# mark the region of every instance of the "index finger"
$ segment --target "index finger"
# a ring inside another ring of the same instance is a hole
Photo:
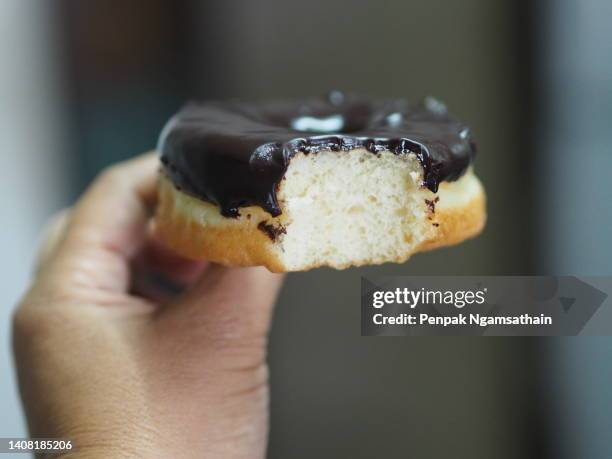
[[[156,197],[158,158],[155,153],[150,153],[110,167],[95,180],[75,206],[67,228],[67,239],[72,250],[79,250],[84,245],[112,251],[123,257],[128,258],[137,250],[144,241],[143,237]]]
[[[39,278],[44,278],[49,285],[60,286],[71,291],[75,287],[103,291],[126,292],[129,286],[130,278],[129,261],[147,240],[148,227],[156,195],[158,160],[155,154],[147,154],[111,167],[98,176],[75,205],[67,222],[64,233],[48,261],[42,268]]]

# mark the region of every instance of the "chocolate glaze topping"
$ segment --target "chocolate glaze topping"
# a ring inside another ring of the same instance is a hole
[[[239,207],[254,205],[261,207],[273,216],[279,215],[281,210],[277,201],[276,192],[291,159],[297,153],[311,154],[324,150],[343,152],[362,147],[375,154],[385,150],[396,154],[413,153],[424,168],[424,186],[436,193],[440,182],[457,180],[467,169],[474,157],[476,148],[469,129],[449,115],[443,103],[428,97],[420,104],[412,105],[403,100],[374,100],[333,91],[325,98],[302,101],[278,101],[259,103],[227,102],[190,102],[170,120],[162,132],[159,145],[164,171],[177,188],[197,197],[219,205],[222,215],[229,217],[239,216]]]

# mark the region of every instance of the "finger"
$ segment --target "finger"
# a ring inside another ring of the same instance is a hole
[[[35,268],[35,274],[38,274],[56,253],[59,246],[65,235],[66,227],[67,227],[71,212],[71,208],[66,208],[55,214],[46,225],[42,233],[40,248],[36,257]]]
[[[150,237],[146,245],[138,255],[135,260],[135,265],[147,270],[164,276],[176,283],[185,287],[192,285],[199,278],[203,271],[209,264],[207,261],[187,259],[171,250],[152,237]]]
[[[81,243],[90,248],[92,244],[101,249],[107,249],[127,258],[135,253],[144,242],[148,222],[156,197],[157,172],[159,165],[157,155],[148,154],[113,166],[106,170],[95,180],[75,206],[68,230],[68,236],[72,240],[71,248],[78,250]]]
[[[198,261],[187,259],[171,251],[151,237],[146,245],[135,258],[132,264],[132,279],[131,292],[139,296],[144,297],[157,303],[166,303],[173,300],[195,282],[202,274],[208,265],[207,261]]]
[[[172,324],[172,328],[187,333],[196,338],[219,340],[249,339],[265,337],[268,333],[274,304],[283,279],[283,275],[272,273],[262,267],[240,268],[230,268],[213,264],[206,269],[200,279],[177,301],[163,310],[159,318]]]
[[[45,265],[45,271],[54,278],[60,278],[62,285],[77,284],[81,287],[110,291],[127,291],[130,275],[129,260],[147,240],[148,223],[152,207],[155,201],[158,161],[155,155],[149,154],[111,167],[99,176],[86,191],[73,208],[63,236],[54,250],[53,255]]]

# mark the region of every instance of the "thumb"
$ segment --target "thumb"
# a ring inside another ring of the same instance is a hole
[[[266,363],[266,344],[272,310],[283,276],[271,273],[263,268],[229,268],[211,264],[186,294],[178,300],[159,309],[153,327],[149,328],[152,350],[158,356],[155,371],[169,376],[159,392],[152,392],[159,409],[179,413],[184,430],[176,435],[192,435],[193,443],[204,441],[213,457],[264,457],[268,422],[268,371]],[[208,432],[203,439],[202,431]]]
[[[280,274],[272,273],[261,267],[239,268],[230,268],[211,263],[189,290],[175,302],[162,310],[158,318],[168,326],[182,334],[187,334],[191,340],[226,342],[237,341],[265,340],[269,330],[273,307],[284,276]]]

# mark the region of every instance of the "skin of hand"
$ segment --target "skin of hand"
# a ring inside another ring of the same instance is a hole
[[[20,390],[32,438],[68,438],[76,448],[62,457],[97,458],[257,458],[265,456],[268,428],[268,373],[266,351],[272,309],[283,278],[262,268],[231,268],[179,258],[155,242],[151,215],[155,205],[158,159],[150,154],[111,167],[97,178],[72,209],[63,213],[53,224],[40,252],[39,267],[28,291],[14,312],[13,344]],[[179,289],[159,289],[159,282],[146,281],[156,277]]]

